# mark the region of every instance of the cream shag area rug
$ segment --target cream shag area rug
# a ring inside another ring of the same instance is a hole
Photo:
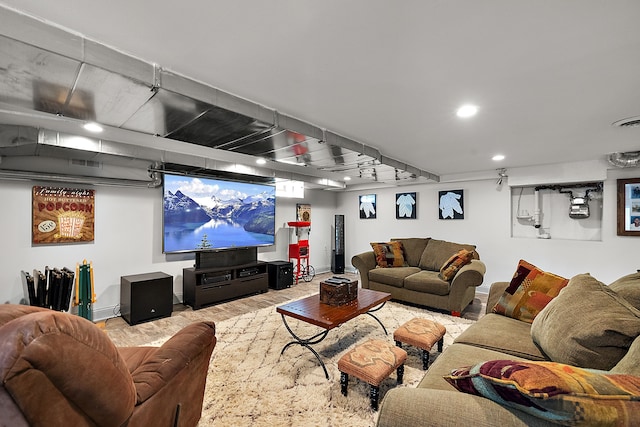
[[[383,308],[375,313],[390,333],[386,336],[378,323],[368,315],[362,315],[330,331],[325,340],[313,346],[325,362],[330,376],[328,381],[313,354],[309,350],[298,345],[290,346],[281,357],[280,351],[292,338],[284,326],[281,317],[274,307],[239,316],[216,324],[217,345],[214,349],[207,380],[202,415],[199,426],[249,427],[298,426],[374,426],[378,415],[370,409],[368,385],[355,378],[350,378],[348,396],[342,396],[340,389],[340,374],[337,368],[337,360],[355,344],[374,338],[383,338],[393,342],[392,332],[405,321],[418,316],[440,322],[448,329],[444,341],[445,348],[463,331],[474,322],[427,310],[388,301]],[[381,401],[388,389],[395,387],[415,387],[423,377],[420,350],[405,346],[408,352],[403,385],[396,385],[395,373],[380,385]],[[298,336],[305,338],[318,333],[321,329],[294,319],[287,318],[289,325]],[[432,360],[439,355],[434,347],[432,351]]]

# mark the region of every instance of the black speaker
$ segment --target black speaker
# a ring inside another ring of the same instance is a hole
[[[335,241],[334,243],[335,253],[339,255],[344,253],[344,215],[335,215]]]
[[[335,274],[343,274],[345,269],[344,240],[344,215],[335,215],[334,242],[334,249],[332,250],[331,263],[331,271]]]
[[[293,286],[293,265],[291,262],[281,261],[273,261],[268,264],[269,287],[279,290]]]
[[[121,276],[120,305],[120,311],[122,316],[131,326],[139,323],[164,317],[171,316],[173,305],[173,277],[167,274],[159,272],[141,274],[126,276]]]
[[[345,270],[345,257],[344,253],[340,254],[337,254],[335,250],[332,251],[331,264],[331,269],[332,273],[337,274],[343,274]]]

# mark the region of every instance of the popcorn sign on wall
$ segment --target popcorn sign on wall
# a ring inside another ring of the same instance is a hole
[[[51,187],[34,186],[32,196],[32,244],[89,242],[94,240],[95,207],[95,190],[85,189],[55,188]]]

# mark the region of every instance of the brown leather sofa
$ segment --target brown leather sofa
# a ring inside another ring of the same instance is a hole
[[[211,355],[216,343],[215,326],[213,322],[198,322],[188,325],[159,347],[116,347],[102,330],[91,322],[78,316],[30,306],[3,304],[0,308],[0,425],[13,427],[34,426],[196,426],[201,415],[205,384]]]

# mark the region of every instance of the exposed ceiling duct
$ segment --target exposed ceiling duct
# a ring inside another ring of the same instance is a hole
[[[280,165],[253,169],[252,173],[274,175],[281,171],[309,182],[324,178],[333,183],[348,176],[353,184],[406,182],[439,181],[439,177],[386,156],[374,148],[266,107],[176,74],[159,66],[123,54],[100,44],[15,12],[4,10],[0,17],[0,156],[69,156],[69,150],[80,150],[93,159],[98,158],[110,163],[173,163],[187,168],[216,169],[230,166],[222,152],[244,155],[244,160],[259,156]],[[95,121],[112,130],[110,134],[80,147],[72,141],[71,123],[80,124],[87,121]],[[193,154],[183,144],[204,147]],[[345,187],[344,182],[333,187]]]
[[[51,180],[61,181],[53,177],[58,176],[64,179],[72,170],[81,175],[98,176],[105,179],[106,183],[117,182],[117,176],[109,175],[99,167],[106,163],[119,169],[133,185],[145,185],[156,188],[161,183],[159,173],[164,170],[199,175],[207,175],[209,171],[219,175],[232,173],[274,179],[304,181],[312,188],[340,189],[344,187],[344,183],[317,176],[300,174],[284,166],[278,169],[271,169],[239,164],[237,160],[246,156],[203,147],[175,140],[161,139],[154,137],[144,137],[128,143],[75,135],[63,132],[20,125],[0,125],[0,155],[2,159],[0,176],[18,178],[28,176],[27,172],[33,169],[41,172]]]
[[[609,163],[614,166],[621,168],[634,167],[640,166],[640,151],[635,151],[631,152],[617,152],[609,154],[607,158]]]

